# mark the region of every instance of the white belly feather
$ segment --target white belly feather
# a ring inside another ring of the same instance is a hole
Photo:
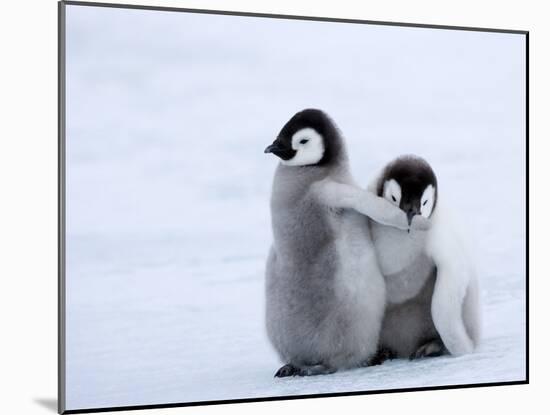
[[[378,257],[378,261],[386,283],[387,299],[389,303],[401,303],[415,297],[423,288],[434,267],[434,263],[425,253],[427,232],[419,231],[414,231],[410,233],[375,223],[371,222],[373,241]]]

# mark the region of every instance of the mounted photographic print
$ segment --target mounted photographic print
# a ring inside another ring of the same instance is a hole
[[[404,391],[528,382],[527,255],[527,82],[528,32],[518,31],[90,3],[60,2],[60,280],[59,411],[68,413]]]

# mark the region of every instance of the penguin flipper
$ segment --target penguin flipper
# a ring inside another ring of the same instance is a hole
[[[432,227],[428,236],[427,253],[433,260],[437,269],[437,277],[432,298],[431,311],[434,324],[447,350],[453,355],[457,356],[471,353],[476,346],[479,330],[479,308],[477,290],[471,290],[477,286],[477,274],[473,263],[459,234],[450,222],[448,217],[442,220],[442,208],[434,212],[432,219]],[[467,309],[465,314],[463,307],[467,298]]]
[[[339,209],[352,209],[383,225],[390,226],[403,230],[409,229],[408,221],[405,212],[385,199],[376,195],[369,191],[354,185],[339,183],[333,180],[325,179],[316,183],[312,186],[312,190],[319,201],[328,207]]]

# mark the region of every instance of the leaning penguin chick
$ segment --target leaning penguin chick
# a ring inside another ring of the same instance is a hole
[[[414,156],[403,156],[389,163],[369,189],[405,211],[409,224],[421,217],[429,220],[432,226],[426,231],[413,230],[410,234],[371,221],[370,225],[379,263],[386,282],[387,305],[381,331],[379,356],[415,358],[440,355],[449,352],[454,355],[469,353],[479,341],[480,322],[477,278],[473,264],[466,252],[457,231],[453,226],[445,209],[438,201],[439,191],[436,177],[430,165],[424,159]]]
[[[265,149],[265,153],[272,153],[281,159],[274,176],[271,201],[272,226],[274,239],[266,265],[266,322],[268,337],[285,365],[278,370],[275,376],[312,375],[331,373],[339,369],[359,366],[375,353],[385,304],[385,290],[383,278],[378,266],[365,214],[384,224],[406,230],[408,226],[405,213],[384,199],[358,187],[351,177],[344,140],[333,122],[323,111],[307,108],[293,116],[282,129],[274,142]]]

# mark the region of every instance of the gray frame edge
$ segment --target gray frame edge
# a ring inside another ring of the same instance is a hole
[[[58,406],[58,413],[63,414],[66,409],[66,349],[65,345],[66,337],[66,287],[65,280],[66,276],[65,269],[65,132],[66,110],[65,95],[66,87],[65,82],[66,78],[65,67],[65,29],[66,23],[65,14],[66,10],[65,3],[62,1],[58,3],[58,394],[57,398]]]
[[[403,22],[397,22],[342,18],[337,18],[318,16],[290,15],[283,14],[251,12],[221,10],[215,9],[206,9],[160,6],[153,6],[123,3],[115,3],[88,1],[67,0],[60,0],[67,5],[82,6],[144,10],[171,12],[181,12],[201,14],[208,14],[247,17],[309,21],[340,23],[363,24],[417,28],[468,31],[487,32],[525,35],[529,30],[474,27],[451,25],[443,25]]]

